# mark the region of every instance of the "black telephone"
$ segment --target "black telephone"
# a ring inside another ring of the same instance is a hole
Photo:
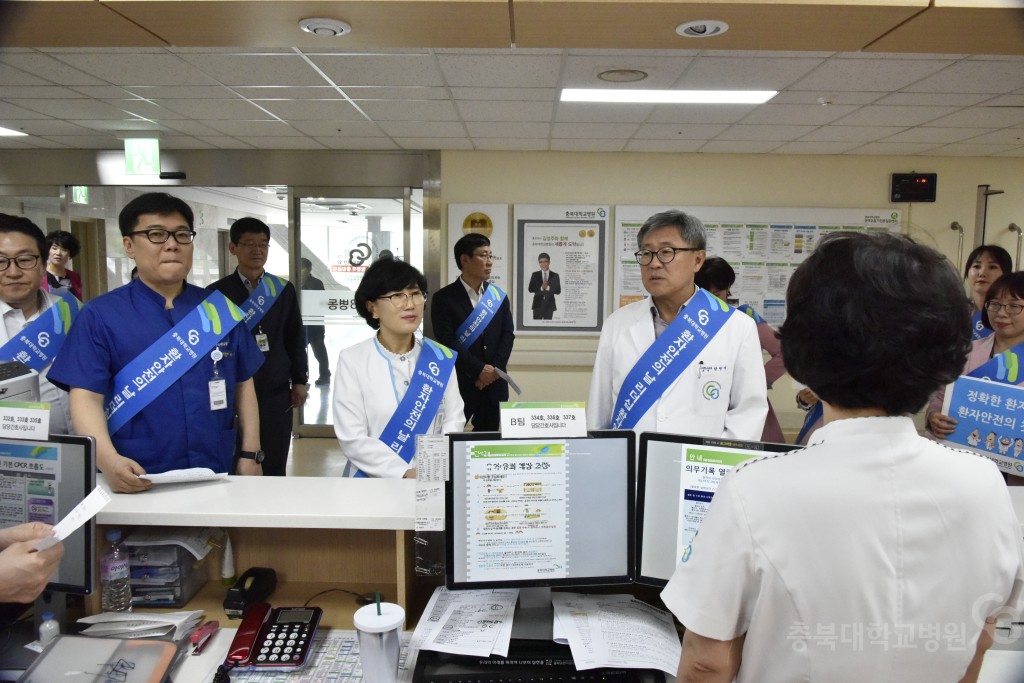
[[[257,603],[247,609],[230,647],[224,665],[228,669],[253,669],[263,671],[295,671],[304,667],[308,661],[315,634],[323,613],[319,607],[286,607],[272,608],[268,603]]]

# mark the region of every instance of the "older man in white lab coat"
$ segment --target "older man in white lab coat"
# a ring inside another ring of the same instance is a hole
[[[638,234],[638,259],[645,288],[650,297],[618,309],[605,322],[600,338],[587,408],[589,429],[618,428],[750,440],[759,440],[767,413],[767,389],[756,325],[750,317],[738,313],[694,284],[694,276],[705,259],[706,236],[703,224],[696,218],[680,211],[665,211],[648,218]]]

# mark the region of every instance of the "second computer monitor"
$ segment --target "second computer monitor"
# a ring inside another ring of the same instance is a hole
[[[793,450],[791,445],[718,439],[671,434],[644,432],[640,437],[637,502],[637,582],[657,586],[665,585],[677,566],[684,550],[693,539],[721,479],[729,469],[746,460],[769,453]]]
[[[451,463],[450,480],[446,488],[447,586],[456,589],[510,587],[578,586],[629,583],[632,579],[634,544],[634,447],[636,436],[632,431],[591,432],[588,438],[504,440],[496,433],[464,433],[451,435],[450,448]]]

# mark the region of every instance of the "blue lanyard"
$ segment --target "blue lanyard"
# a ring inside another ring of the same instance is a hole
[[[456,331],[457,341],[463,348],[467,348],[473,344],[495,318],[497,313],[506,297],[506,293],[492,283],[487,283],[486,288],[479,301],[469,316]]]

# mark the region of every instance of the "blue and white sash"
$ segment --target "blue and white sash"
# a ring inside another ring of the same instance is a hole
[[[424,337],[422,348],[408,389],[378,439],[409,464],[413,458],[416,450],[416,436],[428,432],[439,410],[455,364],[457,353],[448,348]],[[368,477],[357,469],[354,477]]]
[[[796,441],[796,445],[806,445],[806,439],[811,429],[819,420],[823,418],[823,403],[819,399],[816,404],[807,411],[803,424]]]
[[[241,306],[247,328],[251,331],[255,329],[266,314],[277,300],[287,284],[286,280],[265,272],[259,284]]]
[[[506,297],[506,293],[492,283],[488,283],[478,303],[469,316],[456,331],[457,341],[464,347],[469,347],[476,341],[486,328],[494,319],[502,303]]]
[[[995,356],[981,366],[970,372],[966,376],[976,378],[986,379],[1015,386],[1024,380],[1024,343],[1022,343]]]
[[[49,366],[60,350],[67,337],[67,333],[82,307],[82,303],[69,292],[65,292],[49,309],[43,312],[17,335],[0,347],[0,358],[18,361],[39,372]]]
[[[107,397],[105,411],[111,436],[181,377],[216,346],[243,318],[243,312],[221,292],[215,291],[172,328],[118,372],[113,381],[113,394]]]
[[[740,304],[736,309],[754,319],[755,323],[759,325],[767,321],[759,314],[755,310],[751,305],[747,304]]]
[[[735,310],[705,290],[700,289],[666,329],[643,354],[627,375],[619,391],[612,414],[611,429],[633,429],[642,417],[707,346],[718,333]]]
[[[972,341],[983,339],[993,334],[993,330],[985,327],[982,321],[982,311],[977,311],[971,316],[972,336]]]

